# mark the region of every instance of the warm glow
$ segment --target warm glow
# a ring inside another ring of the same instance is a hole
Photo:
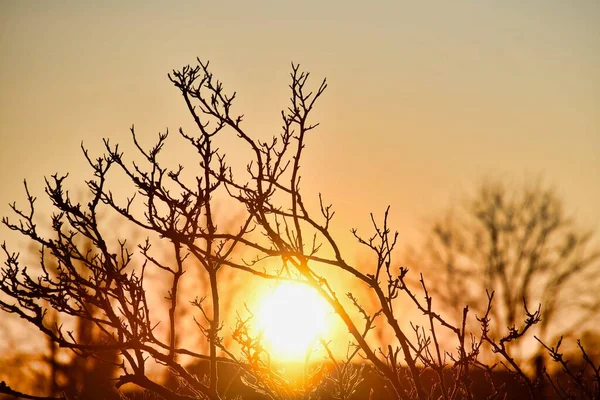
[[[277,286],[273,292],[269,292],[262,300],[257,317],[257,328],[263,332],[263,337],[267,348],[273,356],[283,360],[300,360],[304,358],[310,347],[320,335],[324,335],[328,327],[327,319],[330,307],[324,299],[312,288],[304,284],[284,282]]]

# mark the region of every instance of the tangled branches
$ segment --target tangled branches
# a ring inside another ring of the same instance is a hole
[[[46,183],[46,192],[56,210],[51,219],[52,236],[43,236],[34,219],[36,200],[25,185],[28,210],[12,206],[18,222],[5,218],[4,224],[41,246],[38,276],[20,263],[19,256],[3,245],[6,260],[0,281],[0,289],[9,300],[0,299],[0,308],[31,323],[58,345],[84,357],[98,357],[109,348],[119,352],[117,387],[132,384],[167,399],[225,399],[226,391],[219,383],[221,365],[233,365],[244,383],[256,393],[271,399],[324,398],[349,399],[364,385],[362,360],[382,379],[390,397],[401,399],[475,399],[472,383],[473,371],[483,371],[490,376],[489,396],[503,396],[503,389],[496,386],[491,375],[497,364],[487,365],[479,358],[486,345],[500,358],[500,364],[524,382],[531,398],[538,396],[536,384],[511,356],[507,344],[524,336],[529,328],[540,321],[540,310],[530,313],[519,327],[510,327],[506,335],[496,340],[490,333],[493,293],[488,294],[487,312],[479,318],[481,332],[468,331],[469,308],[464,306],[461,319],[455,324],[438,312],[422,275],[418,292],[407,284],[408,270],[392,260],[399,235],[388,227],[389,207],[380,222],[371,214],[373,235],[363,236],[353,229],[355,240],[374,254],[375,263],[364,269],[348,262],[330,228],[335,213],[319,193],[316,213],[308,208],[300,184],[300,173],[307,136],[319,125],[311,120],[311,112],[328,85],[324,79],[313,91],[309,87],[309,74],[292,64],[289,107],[281,112],[281,133],[266,143],[256,139],[243,128],[243,115],[233,113],[235,93],[227,94],[222,83],[214,78],[208,64],[199,61],[197,66],[187,66],[168,75],[173,84],[178,89],[195,125],[195,135],[180,128],[179,134],[196,153],[198,168],[193,179],[184,179],[182,164],[173,170],[163,164],[161,155],[169,133],[161,133],[152,148],[143,147],[133,126],[130,135],[143,162],[128,162],[118,146],[104,140],[104,154],[96,158],[81,146],[94,175],[87,183],[92,199],[86,204],[75,203],[63,186],[66,176],[53,175]],[[313,370],[308,363],[301,384],[291,384],[271,362],[259,336],[252,333],[249,320],[240,317],[231,339],[239,345],[236,351],[224,337],[221,301],[236,294],[222,289],[220,274],[226,268],[274,281],[291,280],[311,286],[326,300],[352,337],[348,352],[341,358],[332,351],[327,340],[320,340],[329,362]],[[201,315],[195,321],[208,346],[207,354],[178,346],[182,283],[187,269],[198,268],[208,277],[209,290],[190,301]],[[168,335],[158,335],[155,329],[160,322],[149,305],[145,272],[151,268],[168,276]],[[125,240],[115,240],[110,229],[103,228],[98,220],[101,207],[152,236],[135,249]],[[216,136],[233,135],[253,153],[243,177],[236,175],[214,143]],[[61,326],[50,326],[46,317],[48,307],[62,314],[91,322],[101,335],[99,340],[83,342]],[[369,312],[352,293],[340,297],[322,270],[340,271],[351,288],[356,282],[367,288],[375,300],[375,312]],[[246,210],[242,222],[235,228],[219,226],[215,211],[219,196],[228,198]],[[407,330],[401,322],[400,296],[425,316],[426,324]],[[122,203],[106,186],[112,172],[126,176],[133,193]],[[182,390],[170,388],[148,373],[149,358],[176,376]],[[376,323],[384,324],[394,335],[388,343],[375,343],[370,334]],[[183,359],[209,364],[207,376],[192,374]],[[167,262],[153,252],[153,239],[171,247]],[[441,332],[451,335],[456,349],[452,351],[441,346]],[[547,348],[557,361],[565,366],[557,348]],[[282,267],[274,271],[263,266],[271,259]],[[52,270],[46,266],[51,258],[58,265]],[[4,384],[0,392],[15,394]],[[91,245],[84,251],[83,240]],[[424,378],[433,371],[433,378]]]

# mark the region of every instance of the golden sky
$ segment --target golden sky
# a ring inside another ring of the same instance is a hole
[[[158,131],[191,125],[183,104],[165,74],[196,59],[211,60],[213,71],[229,89],[238,91],[237,110],[246,115],[246,128],[262,138],[279,132],[279,110],[286,105],[289,62],[300,62],[317,80],[326,75],[330,85],[314,116],[323,124],[309,141],[303,169],[303,188],[308,193],[322,192],[338,211],[338,225],[343,231],[368,222],[368,211],[382,212],[385,205],[392,204],[392,223],[409,237],[435,209],[447,206],[486,177],[525,179],[543,175],[565,199],[568,207],[587,228],[600,227],[600,6],[598,0],[556,1],[339,1],[193,1],[172,3],[165,1],[0,1],[0,189],[0,214],[7,215],[9,201],[24,199],[21,183],[25,177],[40,196],[44,176],[56,172],[71,172],[74,187],[91,175],[79,150],[80,141],[98,151],[103,137],[128,144],[128,129],[133,123],[149,144]],[[231,159],[242,158],[234,140],[227,151]]]
[[[80,151],[81,140],[97,155],[105,136],[131,150],[129,128],[134,123],[143,142],[151,144],[157,133],[168,127],[173,134],[181,126],[192,129],[192,122],[178,93],[165,74],[196,59],[211,60],[213,73],[239,96],[235,110],[245,114],[246,131],[265,139],[280,131],[280,109],[287,106],[290,62],[297,62],[312,73],[314,86],[324,76],[330,84],[313,117],[322,124],[309,138],[302,169],[305,198],[321,192],[337,211],[333,229],[344,244],[354,243],[348,229],[355,226],[364,234],[371,210],[380,216],[388,203],[392,206],[391,225],[402,232],[400,244],[409,243],[439,209],[454,204],[486,177],[517,181],[543,176],[566,201],[566,207],[585,228],[600,228],[600,0],[553,1],[472,0],[390,1],[192,1],[182,2],[154,1],[46,1],[0,0],[0,215],[10,215],[9,202],[24,204],[22,181],[26,177],[43,210],[43,176],[58,172],[71,174],[70,187],[80,192],[91,172]],[[232,164],[243,165],[248,154],[234,137],[220,144]],[[186,161],[175,139],[166,149],[167,161],[175,164]],[[13,238],[5,227],[0,227],[0,241]]]

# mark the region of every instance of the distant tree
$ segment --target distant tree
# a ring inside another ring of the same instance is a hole
[[[363,368],[355,362],[364,359],[385,383],[369,392],[395,399],[473,399],[476,395],[473,374],[482,371],[491,379],[484,393],[497,399],[508,393],[506,387],[497,386],[492,376],[495,366],[482,363],[478,358],[484,342],[503,358],[504,366],[519,379],[529,396],[535,397],[535,384],[512,356],[508,345],[522,338],[540,319],[540,311],[525,309],[523,320],[500,336],[491,336],[494,293],[483,297],[478,330],[470,331],[468,321],[472,319],[467,306],[454,323],[437,312],[424,278],[418,291],[407,286],[408,271],[393,260],[398,236],[388,225],[388,209],[379,221],[371,214],[372,233],[365,236],[353,230],[356,240],[373,254],[373,264],[360,268],[348,262],[330,228],[335,212],[318,194],[316,211],[310,210],[300,186],[301,168],[306,141],[318,125],[308,118],[327,86],[325,80],[312,91],[308,86],[309,74],[292,65],[289,106],[282,113],[282,133],[266,143],[252,137],[242,126],[243,116],[232,111],[235,93],[228,95],[204,62],[194,66],[187,66],[169,76],[194,121],[196,135],[180,129],[180,135],[197,154],[192,176],[186,176],[181,165],[170,169],[159,158],[168,135],[160,133],[155,145],[146,150],[132,127],[131,134],[142,161],[128,163],[118,146],[104,140],[105,153],[97,158],[83,150],[95,176],[86,182],[92,197],[86,205],[72,201],[65,187],[66,176],[52,175],[45,188],[56,212],[51,216],[52,235],[43,235],[35,217],[35,198],[25,185],[28,205],[25,209],[12,205],[18,221],[4,218],[3,223],[41,246],[40,273],[22,266],[18,255],[3,245],[6,261],[0,277],[0,309],[17,315],[40,330],[51,341],[84,357],[101,358],[107,352],[117,351],[115,386],[134,385],[159,398],[180,400],[228,398],[228,385],[221,372],[233,369],[253,395],[274,399],[349,399],[357,393],[364,393]],[[314,368],[307,362],[300,382],[290,381],[272,361],[260,338],[250,329],[251,317],[239,317],[230,338],[238,343],[236,350],[225,337],[223,301],[237,295],[222,284],[225,268],[275,281],[290,280],[313,287],[331,306],[353,339],[343,358],[334,353],[325,337],[319,342],[329,359],[328,365]],[[167,334],[159,335],[155,329],[160,320],[148,304],[147,270],[161,271],[169,287],[165,294],[168,300]],[[208,343],[207,351],[179,346],[181,302],[190,300],[197,310],[196,324]],[[253,153],[242,178],[227,166],[225,155],[215,146],[215,137],[232,134]],[[101,226],[100,215],[109,210],[149,235],[134,251],[129,242],[115,238],[114,228]],[[48,319],[48,308],[95,326],[100,338],[78,337]],[[223,196],[246,211],[241,222],[234,227],[217,223],[215,207]],[[182,281],[194,275],[184,273],[191,268],[199,269],[207,278],[206,290],[192,299],[181,298]],[[407,329],[398,321],[404,311],[396,299],[403,297],[425,317],[426,325]],[[131,196],[120,202],[107,187],[112,172],[121,172],[129,180]],[[350,290],[360,283],[375,299],[375,312],[368,312]],[[149,372],[148,359],[177,378],[178,387],[167,386]],[[388,326],[394,337],[386,343],[374,342],[371,334],[376,322]],[[340,289],[326,278],[327,269],[345,274]],[[452,334],[453,343],[445,349],[438,338],[442,329]],[[170,247],[167,259],[156,255],[156,240]],[[27,398],[36,398],[17,393],[2,381],[0,392]],[[203,364],[206,372],[195,373],[187,366]],[[50,270],[48,260],[55,260],[58,265]]]
[[[473,196],[466,199],[461,207],[453,210],[435,221],[428,234],[424,248],[414,252],[411,263],[430,277],[431,289],[441,303],[459,314],[466,303],[478,314],[485,312],[486,292],[495,291],[497,299],[491,315],[496,322],[493,334],[499,338],[502,327],[513,327],[525,319],[524,303],[531,308],[541,307],[541,319],[536,334],[542,340],[556,341],[559,336],[580,333],[584,327],[600,322],[600,251],[594,248],[592,233],[579,228],[564,210],[563,203],[553,190],[539,183],[516,187],[496,181],[482,184]]]

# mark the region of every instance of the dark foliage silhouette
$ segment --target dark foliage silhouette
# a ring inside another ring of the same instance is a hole
[[[407,399],[470,399],[476,396],[472,377],[484,374],[489,380],[486,397],[502,398],[508,389],[494,381],[495,366],[480,362],[480,353],[488,347],[498,354],[516,384],[532,397],[537,397],[536,382],[521,368],[510,351],[509,344],[521,339],[542,318],[541,308],[524,309],[521,319],[499,335],[492,335],[494,292],[487,293],[482,311],[475,316],[465,306],[455,323],[439,313],[423,276],[418,290],[407,286],[408,271],[393,260],[398,237],[388,225],[388,208],[380,220],[371,214],[373,232],[366,236],[353,229],[356,240],[374,254],[375,264],[362,268],[349,264],[329,228],[335,213],[319,193],[317,211],[310,210],[300,187],[300,172],[307,135],[313,135],[318,124],[308,118],[327,86],[325,81],[312,90],[308,86],[309,74],[292,65],[289,106],[282,113],[282,132],[267,143],[254,138],[242,127],[243,115],[233,113],[234,93],[228,95],[204,62],[195,66],[187,66],[169,75],[195,123],[195,135],[180,129],[179,133],[197,153],[196,176],[186,180],[182,165],[172,170],[162,164],[160,155],[168,135],[161,132],[155,145],[146,150],[132,127],[131,135],[143,162],[129,162],[117,145],[104,141],[105,153],[97,158],[83,150],[95,176],[86,182],[92,196],[87,204],[74,203],[65,188],[66,176],[54,175],[47,180],[46,191],[56,211],[51,217],[52,237],[43,235],[34,219],[35,198],[26,187],[27,208],[12,205],[18,221],[6,218],[2,222],[41,246],[39,275],[21,265],[18,254],[3,246],[6,256],[0,289],[12,301],[0,300],[0,307],[36,326],[49,340],[84,357],[100,358],[108,351],[117,351],[118,374],[113,382],[117,389],[134,386],[145,390],[145,396],[179,400],[204,398],[213,400],[231,397],[223,383],[223,371],[231,369],[254,395],[273,399],[312,398],[348,399],[361,393],[371,396]],[[353,341],[343,359],[335,355],[325,337],[320,344],[331,359],[320,366],[307,362],[301,380],[291,380],[272,363],[260,337],[252,334],[250,317],[239,317],[231,338],[237,343],[236,349],[224,338],[222,299],[235,294],[223,290],[222,274],[227,268],[274,281],[292,280],[312,287],[326,300],[347,329]],[[208,278],[209,289],[191,301],[198,313],[197,325],[209,345],[206,353],[178,346],[178,309],[183,301],[178,294],[188,268],[200,268]],[[148,303],[145,273],[150,269],[162,271],[169,280],[168,334],[163,338],[156,333],[157,321]],[[244,173],[235,173],[215,144],[216,136],[233,135],[254,154]],[[146,232],[150,238],[136,247],[117,238],[98,221],[103,209]],[[341,297],[321,270],[339,270],[351,289],[356,283],[368,288],[376,302],[376,312],[369,312],[351,292]],[[101,341],[78,337],[47,320],[48,308],[93,325],[102,335]],[[218,225],[214,211],[220,195],[246,210],[242,222],[236,227]],[[397,300],[402,296],[426,317],[427,324],[407,330],[400,324]],[[122,202],[108,188],[109,173],[124,173],[131,185],[129,198]],[[388,326],[394,334],[390,343],[376,343],[370,335],[376,322]],[[148,371],[151,361],[177,378],[177,387],[165,384]],[[167,262],[156,256],[153,245],[156,240],[170,245],[172,258]],[[597,396],[597,369],[594,381],[575,380],[582,392]],[[364,389],[365,376],[373,372],[379,377],[380,386]],[[442,330],[453,338],[451,344],[443,347],[439,339]],[[205,366],[201,373],[191,373],[191,364]],[[480,321],[478,330],[470,330],[470,320]],[[49,257],[58,263],[53,272],[48,267]],[[3,382],[0,392],[16,394]],[[90,250],[81,245],[83,239],[92,245]],[[559,363],[558,350],[549,349]]]

